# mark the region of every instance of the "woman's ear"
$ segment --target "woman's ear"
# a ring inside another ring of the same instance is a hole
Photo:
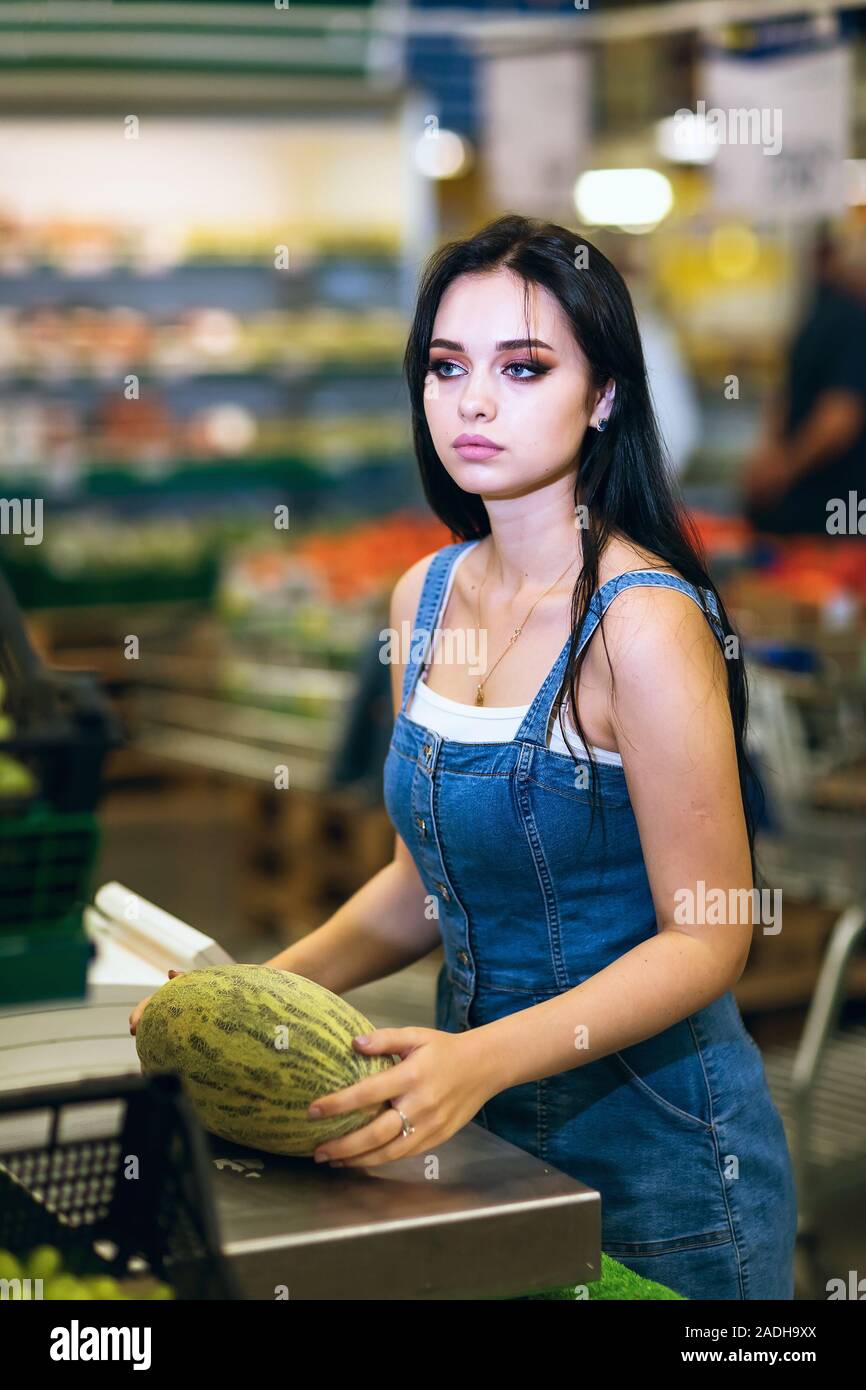
[[[590,426],[603,430],[606,426],[612,409],[615,392],[615,383],[611,378],[598,397],[589,422]]]

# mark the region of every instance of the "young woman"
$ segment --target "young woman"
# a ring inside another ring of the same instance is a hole
[[[748,957],[754,918],[742,902],[754,885],[753,775],[744,750],[747,687],[728,619],[676,500],[654,422],[637,326],[626,286],[613,265],[589,242],[561,227],[509,216],[435,253],[423,277],[406,355],[417,454],[429,504],[459,540],[414,564],[393,589],[391,629],[414,636],[391,665],[396,722],[385,766],[385,802],[397,832],[395,858],[322,927],[268,962],[317,979],[338,993],[390,973],[444,943],[434,1028],[379,1029],[358,1049],[401,1056],[395,1068],[317,1101],[322,1114],[388,1101],[376,1119],[316,1155],[349,1166],[370,1166],[433,1150],[471,1119],[601,1191],[604,1251],[693,1299],[792,1299],[796,1207],[789,1152],[760,1058],[731,993]],[[711,896],[736,910],[705,910]]]

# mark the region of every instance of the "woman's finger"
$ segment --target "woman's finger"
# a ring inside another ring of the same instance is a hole
[[[351,1167],[372,1167],[405,1157],[412,1157],[430,1147],[428,1141],[419,1141],[416,1135],[403,1136],[401,1129],[397,1136],[381,1147],[368,1153],[352,1158],[340,1161],[340,1166]]]
[[[408,1064],[404,1061],[338,1091],[318,1097],[308,1109],[308,1115],[313,1118],[337,1115],[372,1106],[376,1106],[406,1091],[409,1078],[405,1069]]]
[[[149,996],[137,1004],[131,1012],[129,1016],[129,1022],[130,1032],[133,1036],[136,1031],[138,1022],[145,1008],[153,996]]]
[[[316,1150],[314,1156],[317,1162],[334,1159],[343,1159],[359,1156],[375,1150],[402,1133],[402,1123],[398,1111],[392,1107],[388,1107],[385,1111],[363,1127],[336,1140],[327,1141]]]
[[[413,1050],[424,1042],[428,1041],[433,1030],[413,1027],[401,1027],[399,1028],[382,1028],[373,1030],[368,1034],[359,1036],[353,1039],[356,1050],[372,1055],[378,1055],[382,1053],[393,1053],[401,1056]]]
[[[130,1013],[128,1022],[129,1022],[130,1033],[134,1035],[136,1031],[138,1022],[143,1011],[153,996],[149,996],[139,1003]],[[181,976],[184,972],[176,970],[168,969],[168,978],[171,979]]]

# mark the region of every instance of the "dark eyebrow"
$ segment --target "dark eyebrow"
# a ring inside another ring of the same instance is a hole
[[[496,351],[503,351],[516,350],[523,347],[539,347],[554,351],[552,347],[542,340],[532,338],[504,340],[496,343]],[[431,340],[430,348],[438,347],[453,351],[465,353],[465,346],[457,341],[441,338]]]

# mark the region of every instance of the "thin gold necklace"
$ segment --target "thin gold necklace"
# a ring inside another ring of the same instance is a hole
[[[514,631],[505,649],[497,660],[477,686],[474,702],[476,706],[483,706],[484,702],[483,688],[492,673],[507,652],[515,643],[538,603],[557,585],[579,557],[575,557],[557,579],[538,597],[521,623]],[[478,627],[480,632],[481,623],[480,594],[487,577],[486,570],[478,596]]]

